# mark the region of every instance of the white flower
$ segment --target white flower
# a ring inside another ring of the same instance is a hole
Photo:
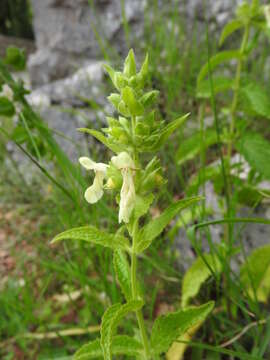
[[[103,195],[103,181],[106,175],[106,173],[108,165],[101,163],[97,163],[91,160],[90,158],[86,157],[80,157],[79,160],[80,164],[88,170],[94,170],[95,172],[95,177],[92,185],[86,190],[84,195],[87,202],[91,204],[96,203]]]
[[[270,27],[270,5],[265,5],[264,8],[264,12],[266,20],[267,26],[269,29]]]
[[[114,166],[116,166],[121,172],[123,178],[123,182],[120,194],[119,222],[119,223],[123,222],[128,223],[135,204],[135,188],[133,180],[133,174],[132,170],[135,168],[135,164],[127,152],[121,152],[118,156],[114,156],[111,160]]]

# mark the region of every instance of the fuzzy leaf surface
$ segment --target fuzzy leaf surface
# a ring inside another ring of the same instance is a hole
[[[129,247],[129,243],[128,239],[121,235],[111,234],[104,231],[100,230],[93,226],[85,226],[83,227],[74,228],[63,232],[54,237],[51,243],[55,243],[64,240],[68,239],[73,240],[78,240],[115,249],[120,249],[127,250]]]
[[[174,217],[182,210],[202,200],[202,197],[193,197],[191,198],[183,199],[171,205],[158,217],[152,220],[141,229],[138,236],[137,252],[142,252],[149,247],[152,242],[157,236],[161,234],[161,233]]]
[[[269,141],[265,140],[260,134],[256,133],[248,133],[243,136],[237,146],[238,150],[244,157],[249,164],[257,171],[262,174],[265,178],[270,179],[270,161],[269,163],[270,155],[270,145]]]
[[[130,266],[128,262],[127,258],[124,252],[120,250],[116,250],[114,253],[113,263],[114,265],[114,269],[116,274],[122,291],[127,301],[131,299],[132,297],[131,287],[130,280],[131,279],[130,274]]]
[[[252,109],[254,111],[258,114],[269,119],[270,119],[270,100],[269,93],[261,86],[255,83],[250,83],[250,84],[245,87],[244,86],[243,92],[246,98],[247,98]]]
[[[177,312],[171,313],[167,315],[163,315],[157,318],[154,323],[151,336],[151,345],[153,350],[155,354],[160,354],[166,352],[169,348],[173,341],[177,339],[184,334],[191,328],[197,324],[205,320],[214,307],[214,302],[211,301],[201,306],[197,307],[191,307]]]
[[[131,337],[123,335],[115,336],[112,341],[112,354],[115,355],[138,356],[139,356],[143,349],[142,345],[135,339]],[[74,355],[73,360],[78,360],[99,359],[103,359],[103,353],[99,338],[96,340],[91,342],[81,347]]]
[[[130,312],[139,310],[143,305],[143,301],[139,300],[132,300],[123,305],[119,303],[115,304],[108,308],[104,314],[102,319],[101,330],[101,344],[103,352],[104,360],[112,360],[112,341],[117,327],[122,318],[128,313]]]

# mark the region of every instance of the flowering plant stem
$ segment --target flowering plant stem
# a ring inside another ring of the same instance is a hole
[[[134,236],[133,239],[132,249],[131,260],[131,280],[132,296],[134,300],[136,299],[138,295],[137,288],[137,275],[136,277],[137,269],[137,256],[134,247],[135,249],[136,243],[136,236]],[[149,359],[150,353],[150,348],[147,334],[144,320],[143,315],[141,310],[136,310],[136,315],[140,331],[142,342],[143,343],[145,356],[144,355],[145,360]]]

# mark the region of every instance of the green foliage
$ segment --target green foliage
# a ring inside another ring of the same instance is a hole
[[[207,254],[203,254],[203,259],[202,257],[198,257],[191,266],[185,274],[182,283],[182,290],[181,305],[183,309],[188,306],[190,300],[196,296],[199,292],[200,288],[205,281],[210,277],[212,273],[219,273],[221,270],[221,264],[219,259],[215,255]]]
[[[213,90],[214,94],[218,94],[219,93],[227,90],[231,90],[233,87],[233,81],[229,78],[222,76],[217,76],[213,77]],[[200,81],[197,85],[197,89],[196,92],[198,98],[206,99],[210,99],[211,97],[211,89],[209,81],[209,79],[208,79]]]
[[[123,305],[118,303],[113,305],[107,309],[103,316],[102,320],[101,331],[101,345],[103,352],[104,360],[111,360],[112,352],[112,343],[114,334],[119,323],[124,316],[130,312],[139,310],[143,305],[142,300],[132,300]]]
[[[257,249],[256,249],[247,257],[246,261],[242,266],[240,270],[240,278],[243,285],[246,289],[250,297],[256,300],[256,299],[262,302],[266,302],[269,296],[270,292],[270,284],[269,280],[270,272],[270,245],[266,245]]]
[[[167,314],[169,315],[163,315],[157,318],[154,323],[151,336],[151,343],[153,350],[155,354],[160,354],[165,352],[169,349],[170,345],[188,330],[197,324],[205,320],[205,319],[213,309],[214,305],[214,302],[210,302],[198,307],[191,307],[184,310],[179,310],[178,312]]]
[[[193,160],[196,156],[200,154],[201,148],[201,136],[200,132],[196,132],[188,138],[187,139],[183,141],[178,150],[176,155],[176,159],[179,165],[181,165],[190,160]],[[208,129],[204,132],[203,137],[204,145],[206,148],[213,145],[217,143],[217,138],[216,131],[212,129]]]
[[[114,269],[116,274],[122,291],[127,301],[132,299],[132,295],[130,283],[130,266],[124,252],[120,250],[116,250],[114,253],[114,257],[113,259],[114,265]]]
[[[260,134],[256,133],[246,133],[240,140],[238,144],[238,148],[239,152],[243,155],[248,163],[257,171],[262,174],[265,178],[270,179],[270,165],[269,161],[270,155],[270,146],[269,141],[265,140]]]
[[[128,239],[123,236],[115,234],[111,234],[104,231],[100,230],[93,226],[85,226],[83,227],[74,228],[63,232],[54,237],[51,243],[55,243],[64,240],[68,239],[73,240],[83,241],[94,244],[112,248],[113,249],[119,249],[128,250],[129,246]]]
[[[242,91],[246,98],[247,98],[252,109],[255,113],[268,119],[270,119],[270,99],[269,94],[263,87],[256,83],[250,83],[250,84],[244,87]]]
[[[0,115],[4,116],[11,117],[15,114],[15,108],[13,104],[8,98],[1,96],[0,99]]]
[[[223,44],[228,37],[236,31],[242,28],[244,24],[240,20],[236,19],[234,19],[225,25],[223,29],[220,37],[219,44],[220,46],[223,45]]]
[[[122,336],[115,336],[112,341],[111,349],[112,355],[117,355],[136,356],[140,356],[142,352],[143,348],[141,344],[135,339],[128,336],[120,335]],[[103,359],[103,353],[99,338],[96,340],[91,342],[85,345],[78,350],[74,355],[74,360]]]
[[[20,71],[24,70],[26,65],[26,58],[24,50],[14,47],[8,47],[6,51],[6,56],[4,60],[6,64],[12,66],[14,70]]]
[[[201,196],[192,198],[181,200],[171,205],[158,217],[152,220],[141,229],[138,235],[138,241],[136,250],[138,253],[142,252],[148,248],[151,244],[154,239],[161,234],[161,233],[174,217],[178,214],[184,209],[202,200]]]
[[[242,58],[243,55],[242,55],[240,51],[236,50],[227,50],[220,52],[213,56],[210,60],[210,65],[211,71],[214,71],[217,66],[224,63],[229,62],[232,60],[238,59],[238,60]],[[197,80],[197,84],[199,84],[207,75],[209,71],[209,67],[207,62],[201,69],[198,76]]]

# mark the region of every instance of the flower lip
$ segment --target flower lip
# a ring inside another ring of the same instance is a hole
[[[85,157],[80,157],[79,160],[80,164],[85,168],[88,170],[92,170],[102,172],[106,172],[108,165],[103,163],[97,163],[90,159],[91,158]]]

